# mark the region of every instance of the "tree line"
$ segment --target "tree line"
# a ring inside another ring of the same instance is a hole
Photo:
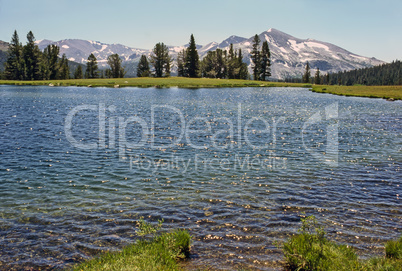
[[[8,80],[59,80],[72,78],[70,72],[69,62],[65,54],[59,57],[60,49],[57,45],[51,44],[46,47],[42,52],[36,44],[34,35],[31,30],[27,35],[27,42],[24,46],[20,41],[17,31],[14,31],[8,48],[3,77]],[[88,58],[87,67],[84,74],[82,65],[78,65],[73,74],[75,79],[87,78],[95,78],[102,77],[115,78],[124,77],[125,73],[124,68],[121,64],[122,62],[119,56],[115,54],[108,57],[108,64],[110,68],[106,70],[104,75],[102,71],[98,70],[97,61],[95,56],[92,53]]]
[[[316,69],[314,76],[311,75],[311,69],[309,63],[307,62],[305,67],[305,71],[302,78],[286,78],[284,82],[320,84],[331,85],[344,85],[349,86],[358,84],[359,85],[402,85],[402,66],[401,61],[395,60],[393,62],[367,68],[358,69],[334,73],[329,73],[321,75],[319,68]]]
[[[56,45],[50,44],[42,52],[35,43],[35,38],[32,32],[28,32],[26,45],[21,44],[16,30],[9,44],[3,77],[9,80],[42,80],[96,78],[119,78],[124,77],[126,73],[118,54],[109,55],[107,61],[110,68],[104,71],[99,69],[96,57],[91,53],[88,57],[86,65],[78,65],[74,71],[70,74],[69,62],[64,54],[59,58],[60,48]],[[191,35],[188,47],[179,52],[176,60],[178,76],[195,78],[199,77],[229,79],[251,79],[247,65],[243,60],[243,54],[241,49],[235,50],[232,43],[228,50],[217,49],[209,52],[201,61],[196,46],[194,36]],[[137,67],[137,77],[167,77],[171,75],[171,70],[174,60],[169,54],[169,48],[163,43],[157,43],[153,49],[149,57],[142,55]],[[261,44],[259,36],[255,35],[250,56],[253,70],[252,79],[266,81],[271,75],[271,67],[270,52],[267,40]]]
[[[243,55],[241,49],[235,50],[232,43],[228,50],[217,49],[213,51],[209,51],[205,57],[201,61],[197,50],[194,36],[191,35],[188,47],[179,52],[176,60],[177,66],[178,76],[194,78],[201,77],[227,79],[250,79],[247,65],[243,60]],[[137,77],[144,77],[153,76],[157,77],[170,76],[170,70],[173,60],[169,55],[169,50],[167,46],[162,43],[157,43],[153,49],[149,60],[146,55],[142,55],[137,67]],[[253,76],[254,80],[259,80],[266,81],[271,75],[271,65],[269,45],[267,41],[263,42],[260,50],[261,42],[257,34],[255,35],[251,57],[254,72]]]
[[[69,62],[65,54],[59,57],[60,49],[57,45],[50,44],[42,52],[35,43],[35,38],[31,30],[27,35],[27,42],[24,46],[20,41],[16,30],[14,31],[7,52],[4,72],[2,78],[10,80],[42,80],[96,78],[123,78],[126,73],[118,54],[110,55],[107,60],[110,69],[99,70],[95,55],[91,53],[87,60],[86,66],[79,64],[72,74],[70,74]],[[252,44],[250,55],[252,67],[252,75],[249,74],[247,64],[243,62],[242,49],[235,50],[232,43],[228,50],[217,49],[210,51],[201,61],[196,46],[194,36],[191,35],[188,47],[179,52],[176,60],[178,76],[195,78],[199,77],[229,79],[251,79],[265,81],[271,76],[271,56],[267,40],[261,43],[259,36],[255,35]],[[318,67],[312,77],[311,68],[307,61],[303,78],[286,78],[286,82],[300,82],[316,84],[345,85],[361,84],[366,85],[402,85],[401,62],[397,60],[390,63],[372,67],[321,75]],[[137,77],[166,77],[170,76],[174,59],[169,55],[169,48],[163,43],[157,43],[153,49],[149,57],[142,55],[137,67]]]
[[[74,78],[77,79],[87,78],[87,79],[104,78],[122,78],[125,76],[126,72],[122,64],[122,60],[118,54],[113,54],[108,56],[107,61],[110,68],[104,71],[99,69],[96,56],[92,52],[87,59],[86,68],[84,74],[80,65],[74,72]]]
[[[366,85],[402,85],[402,66],[401,61],[397,60],[390,63],[384,64],[368,68],[359,69],[329,74],[328,79],[328,84],[335,85],[335,84],[344,85],[353,85],[357,84]]]
[[[10,42],[7,53],[7,59],[5,63],[4,75],[5,79],[14,80],[38,80],[61,79],[69,79],[69,70],[68,61],[64,53],[61,59],[58,57],[59,53],[59,47],[52,45],[47,46],[43,52],[41,52],[35,42],[35,38],[31,30],[27,35],[27,42],[25,46],[19,41],[19,37],[16,30],[15,31]]]

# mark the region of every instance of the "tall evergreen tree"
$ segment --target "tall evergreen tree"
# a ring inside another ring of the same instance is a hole
[[[321,85],[320,71],[318,67],[317,67],[314,79],[314,83],[319,85],[320,83]]]
[[[187,56],[187,52],[184,48],[182,51],[178,52],[177,60],[178,74],[179,77],[186,77],[188,76],[186,67],[185,67]]]
[[[307,62],[304,75],[303,76],[303,83],[310,83],[310,79],[311,75],[309,62]]]
[[[110,68],[110,69],[108,73],[110,78],[123,78],[125,74],[124,67],[122,67],[122,61],[119,56],[118,54],[113,54],[109,56],[108,57],[107,61]]]
[[[81,65],[77,65],[79,66],[75,69],[74,74],[74,79],[81,79],[83,78],[83,74],[82,67]]]
[[[88,58],[87,61],[87,65],[85,75],[85,77],[90,79],[93,78],[98,78],[98,69],[97,60],[95,56],[91,53]]]
[[[209,51],[203,59],[200,64],[201,70],[201,76],[209,78],[217,78],[224,79],[222,78],[237,79],[248,79],[249,77],[247,64],[243,62],[243,57],[241,49],[238,50],[238,54],[235,50],[229,50],[229,54],[227,50],[216,49],[215,51]]]
[[[144,55],[142,55],[140,59],[139,63],[137,67],[137,77],[149,77],[150,75],[150,69],[148,60],[146,56]]]
[[[69,73],[69,67],[67,58],[65,54],[63,54],[61,60],[60,59],[59,70],[59,79],[65,80],[70,78]]]
[[[250,55],[251,59],[253,63],[253,79],[255,80],[259,80],[260,78],[259,76],[261,68],[260,67],[260,58],[261,52],[260,54],[259,46],[261,41],[258,35],[256,34],[254,37],[252,45],[252,49]]]
[[[170,65],[172,60],[171,59],[169,55],[169,51],[167,46],[162,43],[157,43],[153,49],[151,56],[151,61],[150,61],[153,66],[154,70],[154,76],[156,77],[169,76],[170,74]]]
[[[226,78],[227,74],[227,51],[224,51],[220,49],[216,49],[215,51],[209,51],[202,61],[202,68],[201,72],[203,77],[212,78],[219,78],[221,79]]]
[[[42,78],[46,80],[53,80],[58,78],[59,76],[59,60],[58,56],[60,49],[57,45],[51,44],[46,47],[43,52],[40,66],[41,74]]]
[[[236,70],[238,62],[237,61],[237,57],[235,53],[233,48],[233,44],[231,42],[229,49],[227,67],[228,79],[235,79],[236,77]]]
[[[238,62],[239,71],[237,76],[236,77],[237,79],[241,79],[246,80],[249,78],[248,68],[246,63],[243,62],[242,50],[240,49],[239,48],[237,60]]]
[[[198,77],[199,71],[199,57],[198,52],[196,48],[196,45],[195,40],[193,34],[191,34],[189,46],[187,49],[186,60],[185,69],[186,67],[188,77],[193,78],[194,78]]]
[[[163,67],[165,72],[164,76],[166,77],[170,77],[171,68],[172,60],[169,55],[168,53],[166,56],[166,60]]]
[[[271,76],[271,62],[270,58],[271,56],[269,48],[268,43],[267,41],[264,41],[262,45],[261,55],[260,70],[261,68],[260,76],[260,80],[264,81],[269,77]]]
[[[40,79],[40,57],[41,53],[37,45],[35,45],[35,38],[31,30],[27,35],[27,43],[23,48],[22,53],[23,51],[24,69],[24,80],[36,80]]]
[[[7,55],[7,60],[5,64],[5,70],[4,72],[6,79],[13,80],[23,80],[24,78],[23,62],[22,51],[22,46],[19,40],[19,37],[17,31],[15,30],[8,48]]]

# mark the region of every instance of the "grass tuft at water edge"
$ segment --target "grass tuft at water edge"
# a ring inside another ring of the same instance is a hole
[[[177,229],[171,232],[157,233],[162,225],[162,220],[155,226],[146,222],[141,218],[139,222],[139,229],[137,232],[139,236],[145,236],[146,238],[142,239],[131,245],[126,247],[121,252],[110,252],[104,253],[93,259],[74,266],[72,270],[76,271],[83,270],[103,271],[122,270],[132,271],[139,270],[163,270],[172,271],[181,270],[179,260],[189,257],[191,237],[187,230]]]

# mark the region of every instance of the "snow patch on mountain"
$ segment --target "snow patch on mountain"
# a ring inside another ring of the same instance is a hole
[[[300,52],[305,47],[303,43],[298,43],[294,40],[289,40],[290,46],[291,44],[291,49],[297,52]]]
[[[201,54],[204,53],[209,52],[207,51],[212,51],[217,49],[219,44],[216,42],[212,42],[202,47],[199,51]]]
[[[325,45],[317,42],[309,41],[307,42],[304,43],[304,44],[309,47],[312,47],[319,48],[323,49],[327,51],[330,51],[328,46]]]

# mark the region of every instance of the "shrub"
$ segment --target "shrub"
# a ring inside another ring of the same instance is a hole
[[[402,235],[398,240],[392,241],[388,241],[385,246],[386,256],[387,258],[398,259],[402,260]]]
[[[359,263],[353,249],[345,245],[338,245],[335,243],[326,239],[324,230],[318,226],[317,221],[314,216],[310,216],[302,220],[302,226],[298,234],[293,236],[284,244],[283,248],[286,260],[288,270],[298,270],[302,271],[309,270],[351,270],[359,267]]]
[[[386,257],[380,257],[374,258],[364,261],[359,261],[353,249],[345,245],[340,245],[326,239],[324,230],[318,224],[314,216],[310,216],[302,220],[302,225],[298,234],[291,237],[288,241],[284,243],[283,248],[286,261],[286,269],[291,270],[306,271],[321,270],[336,271],[340,270],[357,271],[402,271],[402,237],[398,240],[394,241],[390,241],[385,245]]]

